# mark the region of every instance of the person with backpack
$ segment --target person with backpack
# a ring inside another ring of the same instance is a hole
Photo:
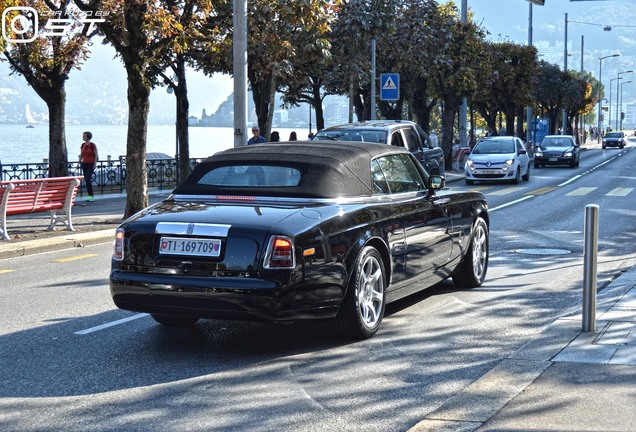
[[[88,201],[94,201],[94,195],[92,185],[92,176],[95,169],[96,162],[98,161],[98,153],[96,145],[91,141],[92,137],[92,133],[88,131],[83,133],[83,139],[84,141],[81,146],[81,152],[79,156],[79,159],[81,166],[88,195]]]

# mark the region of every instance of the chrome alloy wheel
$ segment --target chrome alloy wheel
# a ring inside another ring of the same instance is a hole
[[[488,256],[488,251],[487,236],[485,228],[481,225],[477,225],[473,238],[472,253],[473,272],[476,279],[481,280],[483,279],[487,264]]]
[[[375,327],[382,316],[384,297],[384,280],[381,264],[376,257],[369,254],[361,264],[360,270],[360,275],[356,289],[357,309],[362,322],[367,328],[371,328]]]

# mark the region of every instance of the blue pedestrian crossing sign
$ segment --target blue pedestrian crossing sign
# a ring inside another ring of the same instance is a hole
[[[400,97],[399,92],[399,73],[386,73],[380,75],[380,99],[390,101],[399,100]]]

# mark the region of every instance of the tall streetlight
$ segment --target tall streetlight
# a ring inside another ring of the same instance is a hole
[[[622,97],[623,85],[630,83],[632,83],[631,79],[630,81],[622,82],[620,84],[620,96],[619,103],[620,109],[617,113],[620,118],[619,126],[620,126],[619,130],[622,130],[622,123],[623,119],[622,112]]]
[[[617,83],[617,94],[616,105],[617,103],[616,109],[616,113],[617,113],[619,113],[619,109],[618,105],[619,101],[619,83]],[[620,75],[628,73],[633,73],[633,70],[629,70],[627,71],[619,72],[617,75],[617,79],[620,79]],[[616,124],[615,122],[616,127],[617,131],[619,126],[618,118],[618,114],[617,114],[616,119]]]
[[[598,109],[597,142],[600,143],[601,137],[601,117],[602,113],[601,104],[603,98],[601,94],[602,76],[602,60],[612,57],[617,57],[621,54],[611,54],[613,55],[604,56],[599,58],[599,74],[598,87],[597,91],[599,100],[598,105]]]
[[[565,28],[564,43],[564,73],[567,74],[567,62],[568,54],[567,50],[568,36],[568,15],[569,14],[565,13],[565,23],[564,30]],[[563,134],[567,134],[567,111],[564,105],[562,114],[563,116],[563,127],[562,125]]]
[[[609,92],[610,96],[609,103],[608,122],[608,126],[611,127],[612,121],[612,95],[613,81],[618,81],[624,79],[622,77],[618,77],[616,78],[610,79],[610,83]],[[617,91],[618,89],[618,82],[617,83]]]

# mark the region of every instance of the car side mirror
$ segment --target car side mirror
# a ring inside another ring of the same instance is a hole
[[[429,180],[429,184],[430,184],[429,190],[433,192],[436,190],[444,189],[445,185],[445,177],[438,175],[432,175]]]
[[[520,150],[519,153],[520,155],[524,155],[527,154],[527,150],[523,149],[525,150]]]

